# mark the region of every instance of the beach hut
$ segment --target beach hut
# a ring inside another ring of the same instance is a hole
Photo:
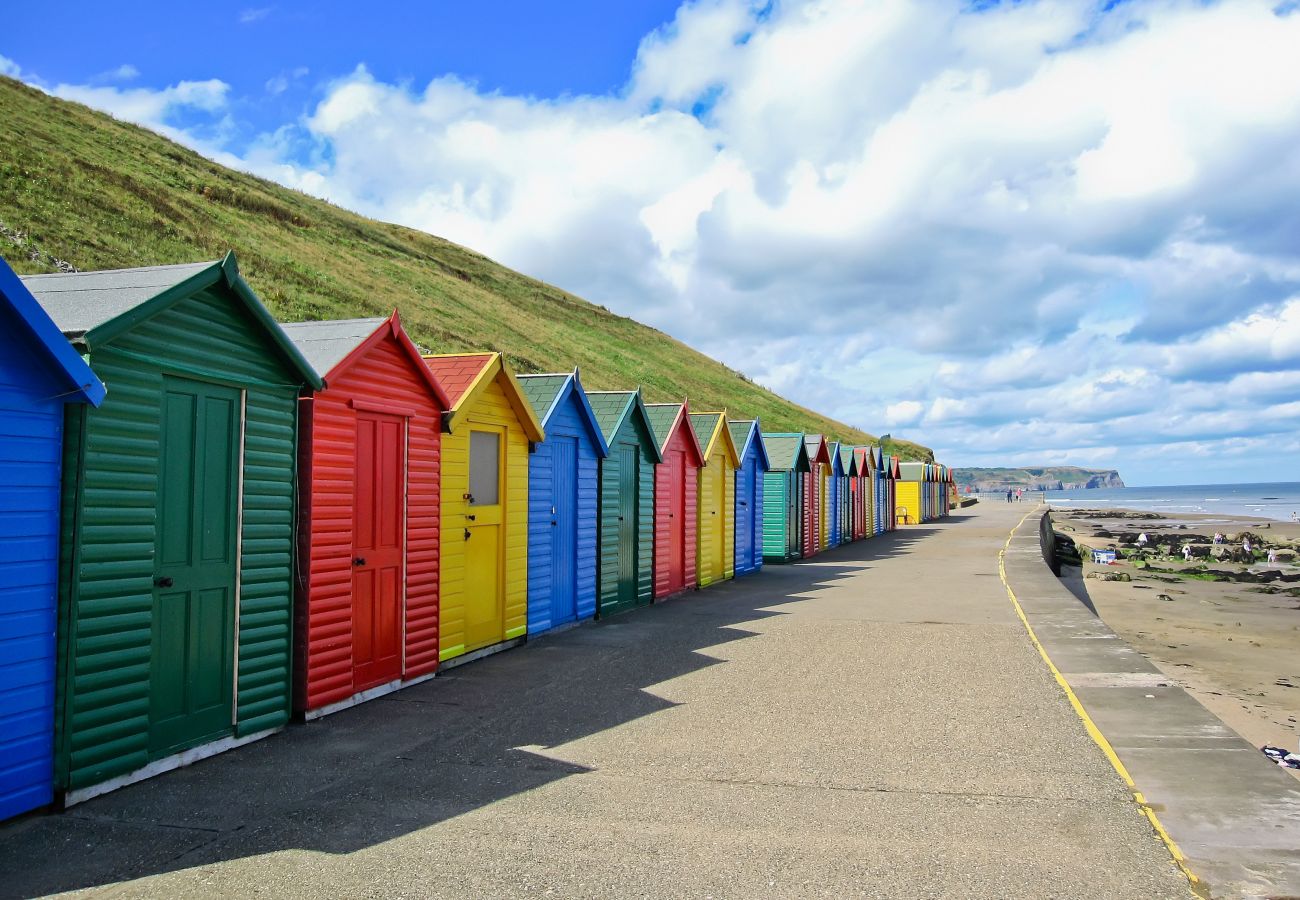
[[[905,525],[915,525],[924,521],[926,503],[925,499],[926,481],[926,464],[922,462],[908,461],[899,464],[899,473],[895,503],[895,513],[898,524]]]
[[[57,592],[61,467],[65,404],[101,404],[105,388],[3,259],[0,259],[0,569],[3,573],[3,597],[0,601],[0,748],[0,820],[49,804],[53,799]]]
[[[734,576],[735,474],[740,462],[739,453],[729,431],[725,412],[690,413],[690,422],[703,452],[705,465],[698,470],[697,505],[697,582],[701,588]]]
[[[846,468],[850,469],[849,488],[849,509],[848,516],[850,539],[854,541],[862,540],[867,536],[869,491],[868,474],[861,448],[845,446],[841,451],[847,461]]]
[[[896,460],[893,456],[887,455],[877,446],[876,451],[877,466],[875,475],[876,495],[876,533],[883,533],[894,529],[894,484]]]
[[[304,386],[321,389],[321,381],[241,277],[232,253],[217,262],[28,277],[23,281],[109,389],[100,408],[69,407],[65,437],[60,598],[59,718],[56,734],[56,784],[69,804],[268,734],[284,726],[291,713],[292,628],[298,395]]]
[[[728,425],[733,443],[739,450],[740,466],[736,472],[735,504],[734,511],[735,533],[734,539],[735,555],[734,569],[737,576],[760,570],[763,562],[764,508],[764,481],[770,465],[759,420],[729,420]]]
[[[830,463],[827,475],[826,540],[827,549],[838,546],[842,543],[842,526],[841,509],[843,501],[843,484],[844,470],[839,452],[840,442],[827,441],[827,447]]]
[[[655,468],[662,460],[640,389],[635,391],[587,392],[588,401],[601,428],[609,453],[600,462],[599,532],[598,551],[598,615],[602,617],[652,603],[654,594]]]
[[[440,484],[441,488],[439,581],[440,587],[439,662],[460,661],[510,646],[525,638],[527,629],[529,453],[544,439],[543,429],[514,375],[499,352],[424,356],[425,361],[447,396],[451,408],[443,418]]]
[[[281,327],[324,382],[325,389],[306,394],[300,402],[298,560],[295,617],[295,710],[311,719],[432,676],[438,664],[439,477],[441,417],[449,402],[394,312],[390,317],[295,323]]]
[[[576,370],[571,373],[516,376],[546,436],[529,457],[528,635],[539,634],[558,626],[594,617],[597,603],[597,568],[599,464],[609,451]]]
[[[803,433],[765,433],[761,437],[769,458],[769,470],[763,475],[762,550],[763,561],[767,563],[784,563],[802,557],[804,512],[803,494],[807,473],[811,470]]]
[[[661,599],[696,586],[697,574],[697,507],[698,471],[704,464],[703,452],[691,423],[687,403],[646,404],[652,428],[658,442],[662,461],[655,468],[655,599]]]
[[[825,549],[828,535],[828,518],[826,514],[830,464],[829,448],[825,439],[821,434],[805,435],[805,443],[810,469],[805,478],[803,502],[804,526],[802,557],[809,558]]]

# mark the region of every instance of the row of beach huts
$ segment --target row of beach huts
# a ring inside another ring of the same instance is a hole
[[[0,260],[0,820],[58,801],[70,804],[272,733],[296,717],[312,718],[432,677],[439,670],[574,622],[609,615],[948,513],[953,495],[952,475],[944,466],[900,461],[874,446],[848,447],[814,434],[763,432],[761,423],[674,403],[645,403],[639,391],[586,391],[577,373],[516,375],[497,352],[422,356],[394,314],[387,318],[279,324],[227,258],[217,262],[19,278]]]

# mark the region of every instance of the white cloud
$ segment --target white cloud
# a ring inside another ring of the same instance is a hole
[[[22,77],[21,68],[12,60],[0,54],[0,76],[12,77],[16,79]]]
[[[246,25],[255,23],[265,19],[273,12],[275,7],[271,6],[270,7],[250,8],[246,8],[239,13],[238,20],[240,24]]]
[[[671,24],[643,40],[627,84],[609,96],[548,99],[489,93],[449,75],[423,83],[384,83],[363,66],[327,85],[311,114],[240,149],[243,166],[360,211],[443,235],[681,337],[801,402],[876,431],[900,425],[961,461],[991,454],[1089,459],[1135,448],[1240,441],[1251,428],[1270,431],[1276,448],[1297,440],[1282,382],[1258,380],[1297,369],[1300,314],[1300,68],[1300,15],[1275,15],[1272,1],[1132,0],[1103,13],[1094,0],[1038,0],[977,13],[917,0],[702,0],[683,4]],[[58,90],[137,121],[167,124],[178,106],[224,116],[228,90],[222,82],[187,82],[156,92],[61,86]],[[282,73],[265,85],[272,95],[287,90],[297,73]]]

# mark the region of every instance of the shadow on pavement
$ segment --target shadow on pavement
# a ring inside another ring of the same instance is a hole
[[[517,649],[447,671],[433,680],[310,723],[293,725],[271,738],[90,801],[61,814],[34,815],[0,826],[0,896],[28,896],[90,887],[292,848],[343,855],[405,834],[587,770],[537,753],[676,706],[652,693],[652,686],[723,662],[700,650],[753,635],[738,624],[784,614],[781,605],[815,601],[801,595],[823,584],[860,574],[873,561],[900,554],[937,528],[916,526],[831,550],[809,560],[781,566],[661,603],[536,639]],[[957,524],[970,516],[952,515],[945,524]]]

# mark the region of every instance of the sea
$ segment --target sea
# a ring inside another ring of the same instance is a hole
[[[1217,514],[1292,522],[1293,517],[1300,517],[1300,482],[1154,486],[1088,489],[1044,492],[1043,496],[1050,505],[1063,509],[1076,508],[1123,508],[1160,513],[1175,517],[1181,514]]]

